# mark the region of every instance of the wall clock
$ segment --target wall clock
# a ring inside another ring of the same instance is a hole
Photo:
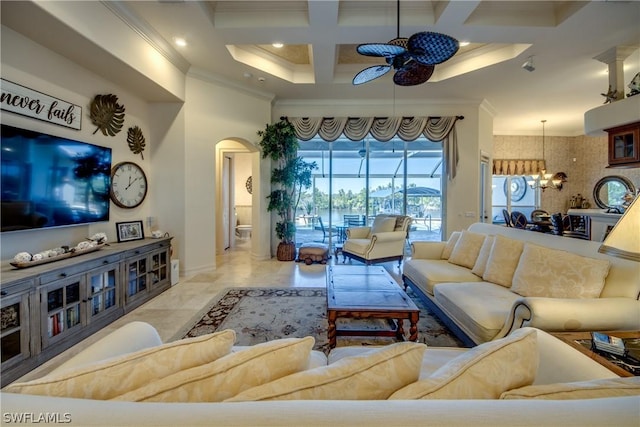
[[[118,206],[124,208],[134,208],[140,205],[146,197],[148,186],[146,175],[141,167],[135,163],[126,161],[117,164],[112,168],[111,177],[111,181],[110,196],[113,202]]]

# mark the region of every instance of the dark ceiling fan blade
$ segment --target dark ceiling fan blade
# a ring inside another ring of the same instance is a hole
[[[435,65],[446,61],[455,55],[459,48],[459,42],[454,38],[444,34],[431,32],[420,32],[411,36],[408,41],[408,50],[411,56],[417,61],[425,65]]]
[[[390,44],[376,44],[372,43],[370,44],[360,44],[356,49],[358,53],[367,56],[385,57],[389,57],[401,54],[406,52],[406,49],[404,47]]]
[[[433,65],[424,65],[411,60],[395,73],[393,79],[394,83],[401,86],[410,86],[422,84],[429,80],[433,73],[435,68]]]
[[[373,80],[382,76],[391,70],[392,67],[389,65],[377,65],[370,67],[366,68],[359,72],[353,79],[353,85],[359,85]]]

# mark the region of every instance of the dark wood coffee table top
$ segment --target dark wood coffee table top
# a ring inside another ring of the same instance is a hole
[[[550,332],[550,334],[558,338],[567,344],[578,350],[615,373],[620,376],[625,377],[635,376],[632,373],[617,365],[606,357],[605,355],[600,354],[581,344],[580,341],[592,341],[591,332]],[[640,338],[640,331],[603,331],[603,333],[621,338]]]
[[[330,266],[327,272],[327,300],[329,327],[328,334],[330,347],[335,347],[337,335],[394,336],[398,339],[404,339],[403,319],[408,319],[411,323],[409,340],[417,341],[417,325],[420,310],[383,267],[373,266]],[[360,319],[369,318],[385,319],[394,322],[395,330],[370,330],[362,331],[336,329],[335,321],[338,317],[356,318]]]

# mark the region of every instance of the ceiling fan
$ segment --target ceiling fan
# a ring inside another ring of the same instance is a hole
[[[392,69],[396,70],[393,79],[394,83],[401,86],[411,86],[425,83],[432,75],[436,65],[444,62],[451,58],[459,50],[459,42],[454,38],[444,34],[432,32],[419,32],[408,38],[399,37],[400,21],[400,0],[397,0],[397,37],[387,43],[380,44],[374,43],[360,44],[357,48],[358,53],[367,56],[381,57],[385,59],[387,65],[378,65],[366,68],[359,72],[353,79],[353,84],[358,85],[369,82],[386,74]]]

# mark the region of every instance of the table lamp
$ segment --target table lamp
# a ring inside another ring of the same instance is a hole
[[[601,253],[638,262],[640,262],[640,196],[637,196],[605,239],[603,243],[598,250]]]

